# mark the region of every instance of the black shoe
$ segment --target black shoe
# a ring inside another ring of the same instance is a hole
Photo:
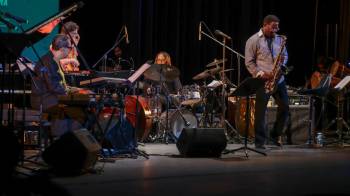
[[[271,139],[274,145],[279,146],[277,147],[282,147],[283,143],[282,142],[282,137],[280,136],[276,137],[274,137]]]
[[[264,149],[265,150],[266,149],[265,145],[261,144],[255,144],[255,148],[258,149]]]

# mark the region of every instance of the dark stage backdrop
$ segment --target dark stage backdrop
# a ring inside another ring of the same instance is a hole
[[[205,70],[205,65],[217,58],[222,58],[222,47],[202,34],[202,41],[198,41],[198,30],[199,22],[203,21],[209,28],[202,27],[202,31],[209,34],[217,29],[232,37],[232,41],[227,44],[237,52],[244,54],[245,43],[248,38],[259,30],[263,17],[268,14],[276,14],[281,20],[279,33],[288,36],[287,46],[289,54],[288,66],[294,66],[294,70],[287,78],[289,86],[302,86],[311,74],[315,55],[325,54],[325,46],[324,41],[325,28],[323,24],[335,24],[339,22],[339,1],[334,0],[323,1],[311,0],[307,1],[253,0],[128,0],[119,0],[112,3],[110,0],[100,0],[98,1],[83,1],[86,5],[65,20],[75,20],[80,26],[81,40],[79,47],[91,67],[115,42],[118,34],[123,25],[127,26],[129,35],[130,45],[121,44],[125,54],[134,59],[136,68],[148,60],[153,59],[156,53],[161,50],[165,50],[171,54],[173,62],[181,70],[181,79],[184,84],[193,84],[192,77]],[[228,61],[226,67],[236,69],[230,73],[232,81],[237,85],[238,65],[236,55],[226,50]],[[316,3],[322,4],[318,6],[316,50],[313,50],[314,46],[315,12]],[[245,68],[243,59],[241,59],[241,81],[249,75]],[[70,5],[75,1],[61,1],[61,9]],[[221,41],[222,37],[216,37]]]

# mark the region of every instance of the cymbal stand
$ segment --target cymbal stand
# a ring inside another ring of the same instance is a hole
[[[214,120],[216,112],[214,108],[215,106],[215,98],[217,97],[213,89],[209,89],[206,85],[205,87],[205,91],[203,96],[202,101],[204,104],[204,109],[203,116],[201,120],[204,119],[204,122],[203,127],[206,128],[212,127],[216,127],[217,125]]]
[[[349,135],[350,127],[343,117],[344,115],[343,111],[344,97],[343,92],[337,92],[336,98],[337,114],[337,115],[330,123],[325,129],[326,130],[327,130],[334,124],[336,124],[336,129],[335,133],[336,133],[338,137],[335,141],[325,142],[326,144],[337,143],[341,146],[343,146],[344,142],[344,136]],[[346,130],[348,131],[344,131],[344,127]]]
[[[166,105],[166,114],[165,125],[165,129],[163,129],[163,131],[161,135],[161,139],[162,138],[164,143],[168,144],[169,143],[169,139],[173,139],[176,143],[177,141],[177,139],[169,129],[169,111],[170,105],[169,94],[170,94],[168,89],[165,83],[165,80],[162,80],[162,75],[161,73],[160,80],[160,84],[161,86],[159,90],[160,92],[163,88],[164,95],[165,93]],[[162,67],[160,71],[162,74]]]
[[[212,121],[209,121],[209,115],[207,103],[208,99],[207,100],[208,92],[208,88],[206,84],[206,82],[205,80],[203,85],[205,90],[203,92],[201,98],[201,102],[203,105],[201,106],[204,106],[204,110],[200,118],[198,123],[200,127],[207,128],[208,128],[212,125]]]
[[[223,37],[223,46],[222,51],[223,57],[222,70],[220,75],[221,77],[222,87],[221,91],[222,101],[221,99],[222,103],[221,125],[224,128],[226,137],[227,137],[227,141],[233,139],[228,136],[230,135],[235,135],[239,137],[238,131],[227,121],[225,117],[226,115],[226,102],[227,98],[226,87],[226,83],[227,81],[225,71],[225,61],[226,39],[227,39],[224,35]],[[230,129],[230,134],[228,131],[227,125]]]
[[[150,112],[154,113],[153,119],[157,126],[156,129],[156,133],[154,136],[150,136],[151,141],[153,142],[159,140],[163,140],[165,131],[160,129],[165,129],[163,123],[161,119],[161,108],[162,108],[160,100],[160,88],[162,88],[158,85],[157,85],[154,87],[151,86],[151,92],[146,92],[150,94],[149,99],[149,106],[150,106],[152,111]],[[152,92],[153,88],[154,90],[154,92]],[[154,98],[153,96],[154,94]]]

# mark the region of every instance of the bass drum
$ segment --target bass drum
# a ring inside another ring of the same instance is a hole
[[[242,98],[238,100],[238,107],[236,111],[235,120],[235,122],[236,128],[240,135],[245,136],[246,120],[246,102],[247,104],[246,98]],[[255,110],[255,98],[249,98],[249,104],[250,110],[249,119],[248,138],[249,139],[251,139],[255,137],[254,125],[255,115],[254,116]]]
[[[181,109],[179,110],[169,111],[168,116],[168,123],[169,129],[177,139],[179,138],[183,128],[197,128],[198,126],[198,121],[195,115],[190,111],[186,109]],[[166,112],[163,112],[161,116],[161,122],[162,128],[166,129]]]
[[[138,130],[137,135],[137,136],[140,141],[144,141],[148,136],[152,127],[152,114],[148,104],[146,98],[140,96],[130,95],[129,96],[125,96],[125,111],[127,120],[128,120],[135,129],[137,125],[139,127],[135,130]]]

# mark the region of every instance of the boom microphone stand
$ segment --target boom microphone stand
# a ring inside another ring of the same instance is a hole
[[[221,42],[217,40],[217,39],[201,30],[201,27],[199,33],[201,36],[202,34],[209,38],[220,45],[227,49],[231,52],[235,54],[236,54],[237,58],[238,74],[237,76],[238,80],[237,85],[241,84],[240,83],[240,58],[245,59],[245,57],[243,55],[229,47],[224,43]],[[222,34],[220,33],[224,34],[222,32],[217,30],[216,33],[218,34]],[[200,26],[202,23],[205,24],[202,20],[200,23]]]
[[[124,29],[124,32],[126,27],[124,26],[123,26],[120,31],[117,37],[117,40],[112,47],[105,52],[102,56],[92,67],[92,69],[96,67],[100,61],[101,61],[106,58],[107,55],[116,47],[125,39],[126,39],[126,32],[123,33],[125,34],[120,38],[121,33]]]

